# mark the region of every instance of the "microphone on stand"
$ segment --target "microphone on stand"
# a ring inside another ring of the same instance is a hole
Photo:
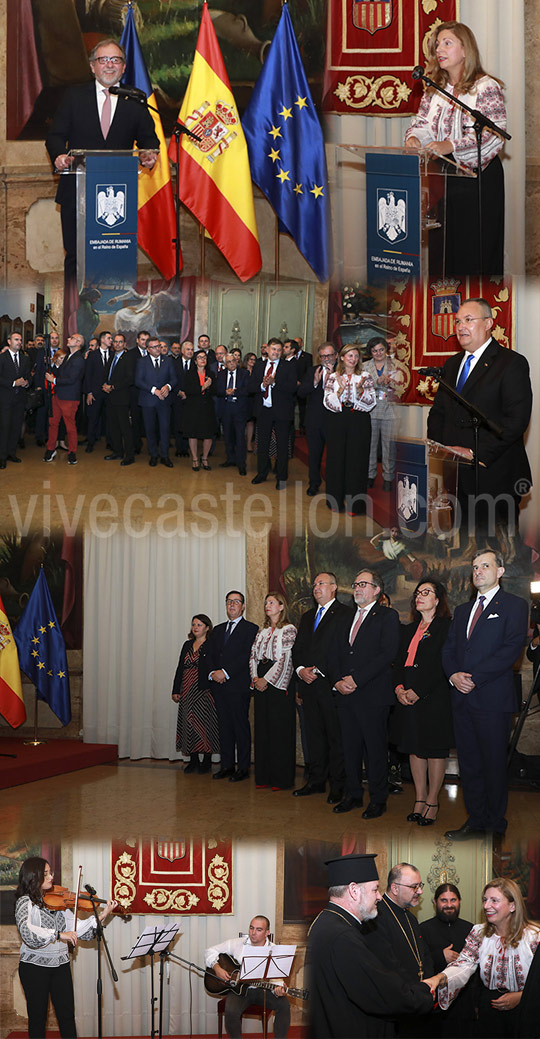
[[[138,88],[117,85],[109,87],[109,93],[111,94],[145,103],[147,102],[147,97],[146,92]]]
[[[443,371],[443,367],[424,367],[418,369],[420,375],[431,376],[437,379],[442,375]]]

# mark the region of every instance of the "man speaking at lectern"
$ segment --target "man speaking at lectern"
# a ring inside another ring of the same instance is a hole
[[[448,359],[443,368],[443,379],[488,418],[502,428],[499,435],[480,423],[478,443],[479,477],[478,495],[484,498],[476,507],[476,540],[479,546],[485,544],[486,537],[495,535],[495,525],[507,528],[510,539],[518,530],[519,501],[532,485],[531,472],[524,444],[524,436],[529,423],[532,405],[532,393],[528,363],[525,357],[500,345],[490,334],[494,323],[490,305],[485,299],[470,299],[463,302],[455,316],[456,335],[462,352]],[[471,413],[440,385],[428,417],[428,437],[447,446],[465,448],[470,462],[474,459],[474,431]],[[462,512],[462,523],[469,521],[469,541],[473,540],[472,521],[475,515],[475,464],[459,466],[458,497]]]
[[[64,247],[66,251],[65,268],[66,276],[76,276],[76,248],[75,177],[65,175],[74,160],[67,153],[72,149],[95,150],[128,150],[138,145],[140,163],[151,170],[160,151],[152,117],[146,106],[138,101],[109,92],[111,88],[117,87],[124,73],[126,61],[125,51],[121,45],[112,39],[104,39],[94,47],[89,58],[94,82],[68,88],[54,118],[46,140],[46,146],[55,171],[61,174],[55,201],[60,204]]]

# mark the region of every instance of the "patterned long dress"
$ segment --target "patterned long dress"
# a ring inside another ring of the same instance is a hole
[[[219,742],[217,718],[214,701],[209,689],[199,689],[199,658],[205,645],[205,643],[195,652],[192,641],[188,641],[183,648],[174,681],[173,692],[179,695],[176,737],[176,750],[185,755],[200,753],[219,753]]]

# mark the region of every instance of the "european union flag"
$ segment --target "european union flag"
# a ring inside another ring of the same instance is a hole
[[[242,122],[248,146],[252,179],[262,190],[278,215],[281,230],[291,234],[301,252],[322,282],[330,276],[330,213],[327,172],[322,129],[311,97],[288,9],[285,2],[277,29]]]
[[[65,644],[55,612],[43,568],[40,573],[25,609],[13,633],[18,651],[20,667],[36,687],[38,699],[47,703],[63,725],[67,725],[71,719],[70,689]]]

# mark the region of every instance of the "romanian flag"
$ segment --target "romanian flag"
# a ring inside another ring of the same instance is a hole
[[[0,597],[0,712],[11,726],[15,728],[23,724],[27,718],[23,699],[17,647],[11,629],[3,604]]]
[[[176,237],[176,218],[167,150],[159,114],[149,109],[160,144],[160,156],[152,171],[139,167],[138,188],[138,243],[158,268],[165,279],[169,280],[175,276],[175,247],[172,239]],[[123,32],[120,41],[126,52],[126,68],[122,83],[144,91],[150,105],[156,107],[156,102],[135,27],[133,8],[130,3],[128,8]]]
[[[246,143],[208,7],[205,1],[192,71],[179,115],[179,120],[201,139],[196,141],[184,134],[181,138],[179,162],[180,199],[204,227],[240,279],[245,282],[260,270],[262,262],[254,210],[252,185]],[[176,160],[176,141],[173,135],[169,148],[169,157]]]

